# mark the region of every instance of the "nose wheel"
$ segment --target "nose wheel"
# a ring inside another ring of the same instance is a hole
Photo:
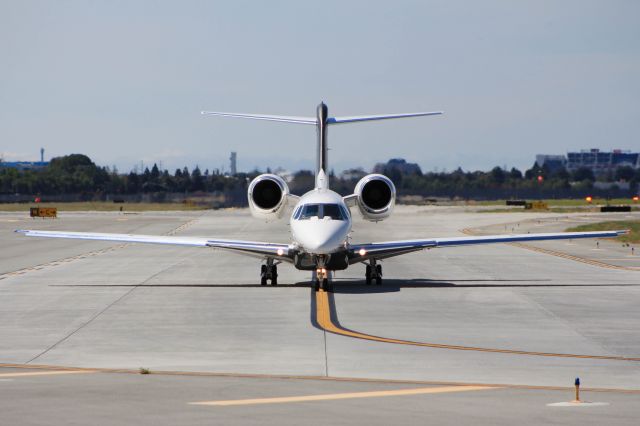
[[[316,271],[316,278],[314,281],[314,287],[315,291],[319,291],[321,289],[328,292],[333,290],[333,282],[328,279],[328,271],[323,268],[317,268]]]
[[[277,265],[274,264],[272,259],[268,259],[266,264],[261,265],[261,285],[266,286],[268,281],[270,281],[272,286],[277,286],[277,279],[278,275],[277,270]]]
[[[377,285],[382,285],[382,266],[375,261],[375,259],[372,259],[369,265],[366,265],[365,277],[366,285],[371,285],[375,279]]]

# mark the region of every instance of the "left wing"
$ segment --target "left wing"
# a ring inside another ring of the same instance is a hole
[[[164,236],[129,234],[53,231],[31,230],[16,230],[16,232],[32,237],[40,237],[74,239],[137,243],[143,243],[217,248],[239,252],[244,254],[262,258],[267,257],[289,262],[293,262],[293,253],[290,246],[286,244],[224,239],[214,239],[202,237],[172,236]]]
[[[575,232],[552,233],[499,235],[472,236],[415,240],[393,241],[351,245],[349,255],[350,263],[361,262],[372,258],[377,259],[383,259],[407,253],[431,248],[478,244],[501,243],[534,241],[591,238],[611,238],[628,233],[628,230],[619,230],[617,231]]]

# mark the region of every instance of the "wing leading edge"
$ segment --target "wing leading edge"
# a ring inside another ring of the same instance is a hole
[[[378,242],[350,245],[349,250],[350,263],[358,263],[372,258],[383,259],[430,248],[483,244],[536,241],[590,238],[611,238],[628,233],[628,229],[615,231],[575,232],[528,234],[473,236]],[[60,238],[135,243],[142,243],[216,248],[233,251],[243,254],[261,258],[269,257],[287,262],[293,262],[295,251],[293,247],[287,244],[225,239],[213,239],[204,237],[166,236],[80,232],[28,230],[16,230],[16,232],[32,237]]]
[[[432,248],[481,244],[554,240],[591,238],[613,238],[628,233],[628,230],[618,230],[616,231],[574,232],[527,234],[473,236],[396,241],[378,242],[363,244],[355,244],[350,247],[350,263],[356,263],[373,258],[382,259],[420,250]]]
[[[16,232],[32,237],[60,238],[133,243],[142,243],[168,245],[176,245],[198,247],[208,247],[229,250],[256,257],[270,257],[285,261],[292,261],[293,257],[288,244],[222,239],[214,239],[203,237],[173,236],[164,236],[129,234],[53,231],[29,230],[16,230]]]

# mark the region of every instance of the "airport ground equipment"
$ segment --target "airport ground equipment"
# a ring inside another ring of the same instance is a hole
[[[31,207],[30,210],[30,217],[34,218],[38,217],[45,218],[57,218],[57,208],[53,207]]]

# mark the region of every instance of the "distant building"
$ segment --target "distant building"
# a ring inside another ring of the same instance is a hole
[[[237,153],[235,152],[231,152],[230,161],[230,172],[231,176],[235,176],[237,173]]]
[[[610,152],[604,152],[597,149],[592,149],[588,150],[582,150],[579,152],[569,152],[567,155],[567,169],[571,171],[581,168],[589,168],[596,174],[603,174],[610,171],[613,171],[618,168],[628,166],[636,169],[640,168],[640,153],[631,153],[630,151],[614,150]]]
[[[36,170],[45,168],[49,166],[49,162],[44,162],[44,148],[40,148],[40,161],[32,162],[23,161],[11,162],[5,162],[0,155],[0,169],[5,168],[14,168],[21,171],[26,170]]]
[[[538,154],[536,157],[536,163],[541,167],[547,166],[546,167],[550,172],[554,172],[561,169],[566,167],[567,161],[565,155],[555,155]]]
[[[380,163],[376,164],[373,170],[374,173],[384,173],[385,170],[395,169],[399,171],[403,174],[422,174],[421,168],[418,164],[414,163],[407,163],[405,159],[395,158],[396,159],[391,159],[386,163]]]
[[[37,170],[45,168],[49,166],[49,162],[39,161],[41,162],[10,162],[0,161],[0,169],[5,168],[14,168],[21,171],[26,170]]]
[[[552,155],[540,154],[536,156],[536,161],[540,167],[546,165],[550,172],[564,167],[571,172],[583,168],[589,169],[596,175],[602,175],[606,173],[615,171],[617,168],[627,166],[636,169],[640,169],[640,153],[634,153],[617,149],[609,152],[601,151],[598,149],[590,149],[577,152],[568,152],[566,157],[563,155]]]

